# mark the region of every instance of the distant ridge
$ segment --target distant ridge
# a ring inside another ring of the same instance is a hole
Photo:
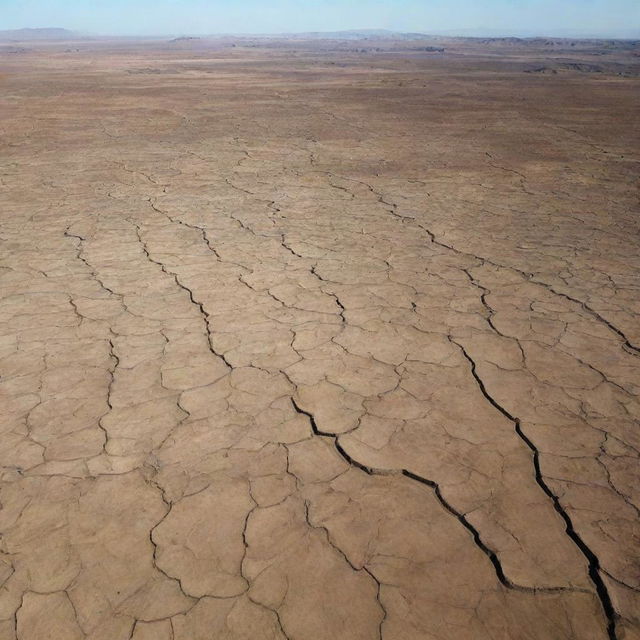
[[[63,28],[23,28],[12,30],[0,30],[0,41],[40,41],[63,40],[72,40],[82,38],[82,34]]]
[[[147,35],[138,36],[131,34],[125,35],[89,34],[62,28],[24,28],[9,30],[0,30],[0,42],[55,42],[79,40],[121,39],[153,39],[172,38],[173,43],[200,39],[237,37],[275,39],[332,40],[352,41],[365,40],[421,40],[464,39],[502,41],[523,41],[541,39],[590,40],[640,40],[640,30],[634,27],[616,34],[590,34],[575,30],[554,30],[542,35],[536,31],[527,32],[522,30],[496,29],[462,29],[442,31],[418,32],[405,32],[386,29],[356,29],[328,31],[266,33],[183,33]]]
[[[276,34],[280,36],[313,39],[333,39],[344,40],[379,39],[408,39],[423,38],[427,35],[423,33],[406,33],[383,29],[354,29],[352,30],[313,32],[289,33]]]

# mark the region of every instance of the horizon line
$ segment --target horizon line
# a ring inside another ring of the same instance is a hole
[[[255,32],[185,32],[129,33],[102,33],[90,31],[85,31],[56,26],[57,27],[32,27],[0,28],[0,33],[5,33],[27,31],[65,31],[77,36],[91,38],[148,38],[191,37],[196,38],[219,37],[270,37],[315,34],[370,33],[371,37],[377,34],[413,35],[427,37],[446,37],[471,39],[484,38],[514,38],[524,40],[542,38],[551,38],[571,40],[586,40],[599,39],[622,40],[640,40],[640,31],[635,35],[608,35],[568,29],[559,31],[564,31],[573,35],[555,35],[551,32],[529,32],[525,36],[523,31],[515,29],[513,31],[487,27],[469,28],[453,28],[443,29],[431,32],[425,31],[410,31],[371,27],[367,28],[358,27],[330,30],[285,31]],[[465,35],[465,33],[473,32],[475,35]]]

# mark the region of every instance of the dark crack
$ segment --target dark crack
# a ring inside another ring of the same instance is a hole
[[[580,589],[566,587],[530,587],[519,585],[513,582],[506,576],[497,554],[484,543],[478,530],[474,525],[470,523],[465,514],[457,510],[444,497],[438,483],[432,480],[419,475],[407,469],[378,469],[367,466],[355,459],[346,452],[339,442],[339,435],[323,431],[319,429],[312,413],[301,408],[293,397],[291,400],[292,404],[297,413],[307,416],[310,422],[314,435],[332,439],[335,448],[338,453],[349,465],[358,469],[369,475],[387,476],[394,475],[401,475],[413,481],[429,487],[440,504],[449,514],[456,518],[465,529],[470,533],[475,544],[489,560],[493,566],[499,582],[508,589],[531,593],[541,592],[584,591]]]
[[[140,224],[135,226],[138,238],[143,251],[149,261],[159,266],[163,272],[173,278],[177,286],[187,293],[192,304],[197,307],[203,319],[209,350],[215,356],[221,359],[227,366],[231,370],[233,366],[222,353],[217,352],[213,346],[212,339],[212,332],[210,328],[210,316],[204,307],[203,303],[195,299],[193,291],[188,287],[182,283],[176,274],[168,270],[164,264],[152,258],[146,244],[143,239]]]
[[[559,498],[555,495],[545,481],[540,466],[540,452],[534,444],[523,431],[519,418],[515,417],[503,407],[490,395],[477,371],[475,362],[461,344],[450,338],[451,342],[457,345],[468,362],[473,376],[482,394],[491,405],[514,424],[515,432],[530,450],[532,454],[536,482],[545,494],[551,499],[554,509],[564,521],[566,534],[574,543],[585,557],[588,563],[589,575],[594,585],[604,613],[607,620],[607,632],[610,640],[617,640],[616,627],[617,615],[613,606],[609,592],[600,574],[601,570],[599,559],[576,531],[569,515],[560,502]]]
[[[433,244],[447,249],[459,255],[465,256],[493,266],[517,273],[527,281],[544,288],[553,294],[580,306],[585,311],[599,322],[603,324],[620,338],[626,351],[632,355],[640,356],[640,347],[631,343],[624,332],[596,311],[585,302],[555,289],[550,285],[540,280],[535,279],[534,274],[514,267],[498,263],[487,258],[476,255],[468,252],[462,251],[437,239],[434,233],[422,224],[417,223],[417,225],[426,232]]]

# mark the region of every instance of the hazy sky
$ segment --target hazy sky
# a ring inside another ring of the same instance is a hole
[[[640,0],[270,0],[0,0],[0,29],[53,26],[103,34],[156,34],[265,33],[338,30],[362,28],[382,28],[405,31],[435,32],[452,31],[477,33],[482,31],[490,35],[546,35],[583,34],[626,37],[640,37]]]

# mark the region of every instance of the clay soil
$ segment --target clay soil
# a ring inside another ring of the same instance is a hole
[[[0,357],[2,412],[0,448],[0,640],[637,640],[640,636],[640,483],[640,275],[638,172],[640,165],[640,46],[633,43],[548,41],[350,41],[230,39],[5,43],[0,47],[1,170]]]

